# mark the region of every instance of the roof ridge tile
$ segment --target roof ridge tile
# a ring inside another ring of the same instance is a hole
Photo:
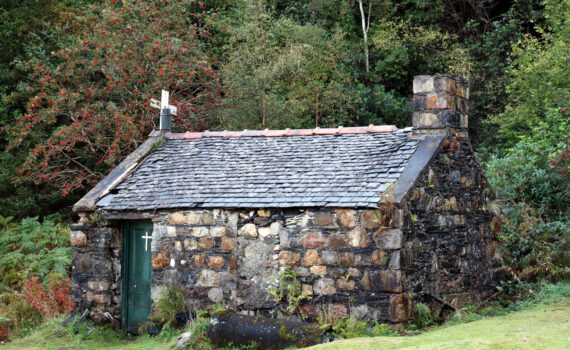
[[[229,138],[252,137],[276,137],[299,136],[341,135],[381,133],[392,133],[400,130],[394,125],[372,125],[366,126],[352,127],[324,128],[317,127],[313,129],[291,129],[271,130],[273,129],[257,130],[229,131],[228,130],[220,131],[211,131],[207,130],[202,132],[192,132],[188,131],[183,133],[162,132],[155,130],[150,133],[148,137],[164,137],[168,139],[195,139],[207,137],[220,137]]]

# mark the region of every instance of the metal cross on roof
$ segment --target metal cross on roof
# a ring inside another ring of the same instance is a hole
[[[160,131],[170,131],[170,115],[177,115],[177,109],[174,105],[169,105],[169,92],[165,90],[162,90],[161,97],[161,102],[155,99],[151,99],[150,105],[151,107],[159,109],[161,114],[160,123]]]
[[[160,109],[161,111],[164,109],[168,109],[170,110],[170,114],[175,115],[177,114],[177,109],[174,105],[169,105],[169,92],[165,90],[162,90],[161,97],[161,101],[159,101],[155,99],[151,99],[150,106],[154,108]]]

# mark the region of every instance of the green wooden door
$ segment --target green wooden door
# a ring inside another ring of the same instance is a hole
[[[123,252],[122,293],[122,318],[123,328],[128,331],[134,333],[138,333],[138,328],[146,322],[151,309],[151,261],[152,223],[148,221],[134,221],[123,224]]]

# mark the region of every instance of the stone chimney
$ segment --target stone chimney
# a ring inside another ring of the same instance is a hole
[[[413,122],[414,134],[420,135],[427,134],[442,133],[453,134],[458,136],[467,137],[469,85],[468,81],[463,78],[443,75],[441,76],[432,76],[423,75],[414,77],[413,86]]]

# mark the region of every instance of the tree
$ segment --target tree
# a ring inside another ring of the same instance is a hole
[[[524,137],[545,118],[547,111],[552,108],[570,109],[570,65],[568,59],[570,55],[570,0],[545,0],[545,16],[547,20],[545,24],[536,27],[538,36],[527,35],[524,39],[517,42],[513,49],[513,59],[509,72],[509,82],[507,86],[508,102],[504,112],[493,117],[492,121],[497,124],[506,149]]]
[[[163,89],[170,90],[173,103],[179,108],[175,123],[181,128],[189,130],[201,130],[216,123],[214,112],[220,102],[221,92],[218,76],[214,70],[216,59],[208,53],[207,43],[218,31],[216,15],[207,13],[205,3],[197,1],[179,1],[159,0],[150,2],[142,0],[126,0],[121,3],[112,0],[103,4],[104,8],[99,16],[95,14],[90,17],[91,28],[71,46],[54,53],[60,63],[53,65],[40,61],[35,66],[32,84],[25,88],[35,93],[27,105],[27,114],[18,118],[16,127],[12,129],[12,148],[31,144],[31,150],[20,170],[21,179],[29,179],[38,184],[48,184],[65,196],[73,191],[95,183],[136,146],[153,129],[155,112],[149,108],[149,101]]]
[[[8,129],[12,127],[19,116],[25,114],[26,102],[31,96],[31,92],[24,89],[18,89],[18,86],[27,82],[33,73],[33,62],[40,60],[47,63],[52,63],[58,60],[50,54],[67,45],[77,34],[85,29],[85,19],[83,7],[94,0],[47,0],[43,1],[27,0],[16,1],[0,0],[0,41],[2,45],[0,52],[0,152],[0,214],[19,217],[45,215],[62,206],[61,200],[53,196],[51,188],[34,186],[29,182],[16,185],[12,182],[16,170],[24,161],[29,151],[25,145],[9,152],[4,151],[9,141]]]
[[[317,26],[310,24],[301,25],[287,18],[275,19],[263,0],[254,4],[250,2],[243,2],[236,16],[240,21],[229,30],[230,36],[222,71],[222,76],[229,95],[223,125],[229,128],[276,128],[351,125],[361,123],[367,117],[365,96],[369,95],[367,88],[357,82],[357,72],[353,69],[358,56],[353,54],[352,46],[340,30],[327,31]]]
[[[365,69],[367,74],[370,68],[369,57],[368,34],[370,27],[370,18],[372,10],[372,0],[369,0],[368,7],[368,12],[366,15],[364,8],[364,0],[358,0],[360,14],[361,20],[361,26],[363,38],[364,47],[365,61]]]
[[[504,205],[502,216],[504,220],[501,235],[503,243],[503,255],[510,268],[521,277],[530,280],[548,279],[552,280],[567,279],[570,275],[570,180],[570,138],[570,114],[569,110],[570,92],[570,69],[567,61],[570,56],[570,32],[569,27],[570,1],[545,0],[546,27],[537,26],[538,37],[528,36],[514,46],[507,90],[509,102],[504,112],[491,118],[498,126],[501,143],[499,155],[491,158],[486,164],[487,176]]]

